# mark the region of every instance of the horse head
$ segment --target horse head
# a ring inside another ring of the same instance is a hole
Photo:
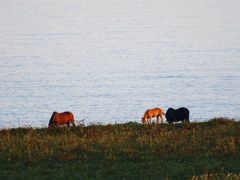
[[[50,127],[55,124],[54,119],[55,116],[57,112],[53,112],[51,118],[50,118],[48,126]]]

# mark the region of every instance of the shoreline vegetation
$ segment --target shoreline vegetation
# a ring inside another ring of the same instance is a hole
[[[123,124],[78,126],[69,128],[65,127],[59,128],[26,128],[4,129],[0,130],[0,179],[109,179],[217,179],[240,179],[240,121],[224,118],[216,118],[206,122],[202,122],[167,124],[158,124],[143,125],[135,122],[131,122]]]

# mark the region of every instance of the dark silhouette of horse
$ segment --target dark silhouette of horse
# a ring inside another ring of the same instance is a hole
[[[143,117],[142,118],[142,123],[145,124],[148,122],[148,124],[152,122],[152,118],[156,117],[157,121],[157,125],[159,122],[159,118],[161,118],[161,123],[163,123],[163,115],[165,115],[164,111],[162,110],[164,109],[159,108],[155,108],[153,109],[149,109],[145,111],[147,112],[145,112]]]
[[[49,121],[49,127],[62,125],[66,125],[65,124],[69,127],[70,127],[70,123],[72,123],[73,126],[76,126],[74,122],[74,115],[70,112],[62,112],[64,113],[53,112],[53,113]]]
[[[182,107],[178,109],[169,108],[166,113],[166,116],[165,116],[168,123],[171,123],[180,121],[185,122],[189,122],[189,114],[190,114],[188,109],[184,107]]]

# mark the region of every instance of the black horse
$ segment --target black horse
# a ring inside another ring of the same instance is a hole
[[[166,116],[165,116],[167,120],[167,122],[171,124],[171,123],[180,121],[185,122],[189,122],[189,110],[187,108],[183,107],[182,107],[178,109],[169,108],[166,113]]]

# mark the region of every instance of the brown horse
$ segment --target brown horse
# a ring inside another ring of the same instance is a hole
[[[53,112],[53,113],[49,121],[49,127],[56,125],[56,126],[61,125],[67,124],[68,127],[70,127],[70,121],[74,127],[75,126],[76,126],[74,122],[74,117],[72,113],[70,112],[62,112],[64,113]]]
[[[155,108],[153,109],[149,109],[145,112],[143,117],[142,118],[142,123],[145,124],[148,122],[148,123],[152,123],[152,118],[156,117],[157,121],[157,125],[159,122],[159,118],[161,118],[161,123],[163,123],[163,115],[165,115],[164,111],[162,110],[164,109],[159,108]]]

